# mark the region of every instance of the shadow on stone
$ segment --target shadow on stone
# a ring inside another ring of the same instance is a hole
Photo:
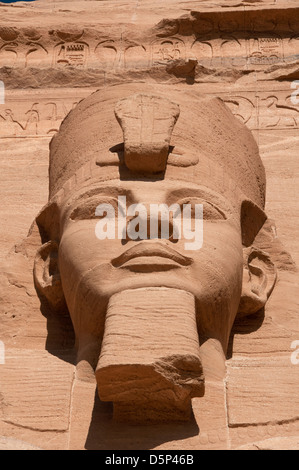
[[[85,445],[85,450],[139,450],[152,449],[164,443],[183,440],[195,436],[199,435],[199,428],[193,415],[189,422],[178,423],[174,422],[166,424],[157,424],[149,426],[145,425],[130,425],[118,422],[113,420],[113,407],[112,403],[105,403],[101,402],[96,391],[91,423]]]

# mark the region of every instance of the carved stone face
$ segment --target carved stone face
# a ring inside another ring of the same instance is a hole
[[[105,316],[108,300],[113,294],[129,289],[160,286],[184,290],[193,294],[196,300],[197,317],[200,335],[218,338],[226,347],[232,323],[236,315],[241,296],[243,264],[242,244],[240,216],[227,200],[210,188],[167,179],[162,181],[119,181],[113,180],[104,185],[78,193],[64,206],[62,234],[59,251],[59,263],[63,289],[78,337],[82,335],[101,336],[104,326]],[[176,241],[171,239],[127,240],[113,239],[99,240],[94,233],[98,219],[94,215],[99,204],[108,203],[117,208],[119,194],[126,197],[127,205],[142,203],[147,207],[151,204],[194,204],[203,204],[203,247],[196,250],[186,250],[186,239],[182,238]]]
[[[118,101],[115,107],[115,115],[123,131],[123,145],[98,147],[100,140],[97,135],[98,116],[111,114],[109,100],[105,100],[106,111],[102,110],[101,95],[94,94],[89,105],[88,99],[66,122],[51,148],[50,185],[54,194],[62,188],[53,205],[56,219],[45,221],[52,229],[52,240],[41,247],[35,269],[36,284],[51,303],[59,303],[59,297],[64,297],[73,323],[77,342],[79,365],[86,361],[95,369],[100,399],[114,402],[114,417],[128,421],[187,420],[191,412],[191,398],[204,395],[203,345],[211,340],[218,344],[223,363],[232,326],[238,312],[244,314],[254,313],[265,305],[273,285],[270,262],[266,255],[250,247],[265,221],[264,205],[264,170],[253,138],[246,128],[232,118],[223,104],[216,100],[199,102],[195,110],[197,117],[191,122],[184,121],[171,147],[172,132],[180,114],[180,104],[189,113],[184,97],[177,93],[178,105],[162,95],[136,94]],[[184,208],[188,206],[190,228],[195,240],[199,242],[198,207],[203,208],[202,243],[194,245],[190,239],[190,232],[183,229],[178,237],[171,207],[179,208],[185,218]],[[106,237],[98,236],[99,217],[111,211],[115,223],[114,230]],[[156,233],[152,232],[152,205],[169,207],[166,232],[164,218],[155,213]],[[76,120],[84,126],[76,144]],[[147,234],[137,237],[142,224]],[[134,237],[129,228],[135,225]],[[96,115],[89,115],[91,108]]]

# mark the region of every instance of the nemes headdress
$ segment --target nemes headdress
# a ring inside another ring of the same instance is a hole
[[[253,227],[253,233],[257,233],[267,217],[264,215],[266,181],[265,172],[254,137],[247,127],[237,119],[219,98],[202,95],[193,90],[171,87],[167,85],[151,85],[140,83],[133,83],[108,87],[98,91],[82,101],[70,112],[61,125],[59,132],[54,136],[50,144],[49,187],[49,203],[54,201],[58,204],[78,189],[110,180],[124,178],[133,180],[141,177],[149,179],[166,178],[194,183],[214,189],[236,205],[243,205],[242,217],[248,219],[247,227]],[[243,244],[249,245],[253,237],[252,233]]]

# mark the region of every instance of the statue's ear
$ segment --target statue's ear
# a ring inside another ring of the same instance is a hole
[[[45,206],[37,217],[36,222],[39,229],[41,241],[42,245],[38,249],[36,253],[34,265],[34,279],[36,288],[40,295],[46,298],[51,307],[56,310],[59,310],[65,306],[64,296],[60,276],[58,262],[59,232],[60,234],[59,221],[59,213],[57,203],[50,202]]]
[[[277,278],[277,272],[275,267],[267,253],[255,248],[250,249],[249,254],[247,249],[244,254],[245,258],[243,277],[243,283],[241,299],[238,311],[238,316],[246,316],[257,312],[264,307],[273,289]]]
[[[41,295],[46,298],[52,308],[59,311],[65,304],[58,264],[58,247],[57,243],[53,241],[49,241],[41,246],[37,251],[34,264],[34,277],[36,288]]]
[[[242,243],[244,247],[248,247],[252,245],[257,235],[264,224],[267,218],[265,212],[250,200],[243,200],[241,208],[241,217],[240,224],[241,222]]]

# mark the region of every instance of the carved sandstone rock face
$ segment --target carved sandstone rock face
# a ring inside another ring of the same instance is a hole
[[[199,350],[199,343],[196,325],[195,306],[195,299],[190,293],[180,290],[161,287],[126,290],[114,295],[110,298],[106,317],[104,338],[96,373],[100,398],[104,401],[112,401],[114,405],[114,414],[120,421],[151,422],[165,420],[188,420],[191,415],[191,397],[204,395],[204,382]]]
[[[264,306],[275,281],[274,267],[268,257],[250,248],[266,218],[264,211],[264,170],[253,138],[248,130],[232,116],[228,109],[218,100],[175,94],[177,105],[165,97],[165,87],[160,96],[149,94],[149,87],[144,87],[145,93],[131,93],[137,85],[118,89],[125,92],[125,97],[113,103],[117,93],[96,94],[81,103],[62,124],[60,132],[52,141],[50,160],[50,181],[51,199],[37,221],[44,234],[44,244],[38,253],[35,272],[37,286],[53,305],[60,305],[65,298],[76,334],[79,363],[87,362],[95,369],[100,399],[114,402],[114,416],[118,419],[135,422],[151,422],[189,419],[191,414],[191,398],[204,394],[204,377],[200,354],[201,345],[211,339],[217,342],[225,355],[232,326],[241,304],[243,315],[254,313]],[[189,246],[190,236],[173,237],[174,223],[172,217],[167,218],[168,237],[162,229],[163,217],[158,215],[155,236],[151,231],[151,209],[154,204],[160,207],[190,207],[190,221],[196,225],[196,206],[203,205],[203,244]],[[113,113],[116,104],[116,114],[123,131],[123,147],[111,131],[116,123]],[[108,236],[97,237],[98,224],[102,223],[113,219]],[[192,100],[194,114],[192,122],[187,118]],[[134,223],[136,237],[129,236],[129,225]],[[180,109],[181,115],[171,139],[172,130]],[[141,224],[146,228],[146,236],[140,236]],[[99,213],[99,207],[105,207],[105,213]],[[79,120],[83,127],[79,133]]]
[[[18,31],[13,28],[4,26],[0,27],[0,38],[7,42],[12,41],[13,41],[18,37],[19,33]]]
[[[179,106],[166,99],[150,95],[140,94],[135,95],[128,99],[121,100],[117,105],[115,110],[116,116],[123,130],[124,138],[124,151],[125,163],[128,168],[133,171],[143,171],[153,173],[157,173],[165,170],[173,128],[179,116]]]

